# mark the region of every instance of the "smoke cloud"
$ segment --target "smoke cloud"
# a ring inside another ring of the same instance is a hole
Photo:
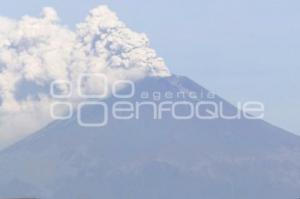
[[[0,17],[0,133],[0,147],[6,146],[24,137],[29,135],[51,122],[49,111],[49,105],[53,100],[49,94],[50,83],[57,80],[66,80],[76,86],[78,77],[83,73],[104,73],[110,83],[118,79],[127,79],[136,80],[148,76],[169,76],[170,73],[164,62],[149,45],[149,41],[146,35],[142,33],[137,33],[128,28],[123,22],[118,19],[117,15],[105,6],[100,6],[90,11],[84,22],[78,24],[74,32],[59,23],[59,18],[55,10],[49,7],[43,9],[40,17],[23,16],[20,20],[16,20]],[[101,84],[89,84],[85,89],[92,90],[101,89]]]

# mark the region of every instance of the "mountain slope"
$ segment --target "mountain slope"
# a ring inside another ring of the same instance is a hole
[[[84,198],[97,199],[101,198],[112,199],[163,199],[167,198],[180,199],[215,199],[219,198],[232,199],[297,198],[300,194],[300,138],[294,135],[260,120],[248,120],[244,119],[228,120],[223,119],[205,120],[200,120],[196,118],[188,120],[176,120],[167,114],[160,120],[152,120],[151,110],[143,109],[140,114],[140,119],[122,120],[113,119],[110,114],[107,126],[94,128],[79,127],[76,117],[65,121],[55,121],[47,127],[0,153],[0,197],[20,197],[33,196],[45,199],[60,198],[58,199]],[[138,93],[145,91],[151,92],[158,91],[162,93],[167,92],[194,91],[207,97],[208,91],[187,78],[174,76],[163,78],[146,78],[136,83],[136,96],[129,100],[134,103],[145,100],[139,97]],[[213,101],[224,103],[224,111],[229,114],[235,113],[236,108],[217,96]],[[85,115],[85,120],[92,120],[100,116],[96,109],[88,109]],[[111,106],[119,99],[109,98],[106,102]],[[178,112],[185,113],[182,107]],[[191,102],[196,103],[191,99],[184,99]],[[156,103],[166,100],[161,98]]]

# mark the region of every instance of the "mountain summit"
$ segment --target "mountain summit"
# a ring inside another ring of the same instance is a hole
[[[122,120],[116,119],[109,115],[107,125],[100,127],[84,127],[79,125],[76,116],[64,121],[55,121],[45,128],[5,150],[0,153],[0,197],[38,197],[44,199],[63,199],[80,198],[97,199],[101,198],[110,199],[164,199],[168,198],[177,199],[254,199],[267,199],[297,198],[300,193],[300,141],[299,137],[267,123],[261,120],[252,120],[243,118],[227,120],[220,118],[209,120],[200,120],[196,118],[185,120],[176,120],[167,113],[160,119],[153,119],[153,114],[151,106],[139,112],[139,119]],[[185,102],[195,103],[207,99],[209,91],[187,78],[178,76],[168,77],[148,77],[136,82],[136,93],[129,101],[134,104],[145,101],[140,94],[145,91],[163,93],[196,92],[202,99],[184,99]],[[211,101],[222,104],[225,114],[232,114],[238,111],[235,107],[216,95]],[[96,107],[85,109],[83,117],[84,121],[91,121],[100,118],[99,111]],[[104,101],[110,109],[119,99],[111,97]],[[150,100],[156,103],[167,101],[166,97]],[[186,114],[186,108],[182,107],[177,110],[179,114]],[[175,104],[179,99],[173,100]]]

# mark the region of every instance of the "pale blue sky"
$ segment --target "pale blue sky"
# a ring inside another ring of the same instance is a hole
[[[145,32],[151,40],[151,44],[165,60],[173,73],[189,76],[202,85],[234,103],[241,100],[260,100],[266,104],[266,120],[290,131],[300,134],[299,116],[300,112],[300,21],[300,0],[188,0],[182,1],[170,0],[166,1],[160,0],[143,1],[139,0],[87,0],[83,1],[69,0],[29,0],[25,1],[15,0],[5,1],[1,0],[0,15],[18,18],[24,14],[39,15],[43,6],[51,6],[57,9],[63,23],[73,28],[76,23],[82,21],[90,9],[100,4],[105,4],[118,13],[119,17],[133,29],[139,32]]]

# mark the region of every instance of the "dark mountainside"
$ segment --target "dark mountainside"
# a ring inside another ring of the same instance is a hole
[[[175,120],[168,114],[161,120],[153,120],[150,110],[144,109],[139,120],[115,120],[110,115],[107,127],[87,128],[79,126],[75,117],[65,121],[55,121],[44,129],[12,146],[0,153],[0,197],[38,197],[44,199],[74,199],[78,198],[97,199],[189,199],[285,199],[289,198],[294,199],[300,196],[300,141],[299,137],[267,123],[261,120],[248,120],[244,119],[228,120],[221,119],[207,120],[200,120],[196,118],[189,120]],[[174,76],[166,78],[147,78],[136,83],[136,93],[144,91],[176,92],[181,91],[209,92],[186,77]],[[224,103],[225,112],[234,113],[236,108],[217,96],[214,101]],[[92,108],[85,113],[85,120],[93,120],[99,115],[96,108]],[[118,99],[109,98],[106,103],[111,104]],[[132,102],[141,101],[138,96],[131,99]],[[186,110],[180,109],[181,114]]]

